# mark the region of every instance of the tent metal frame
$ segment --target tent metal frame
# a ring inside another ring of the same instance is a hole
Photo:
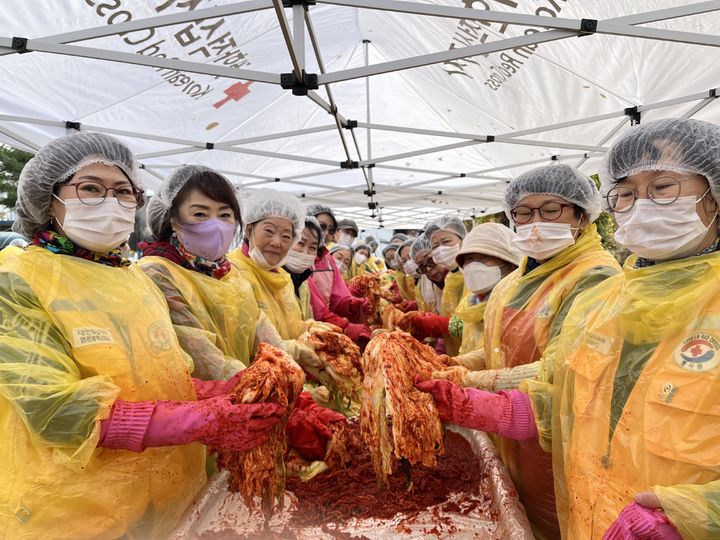
[[[177,166],[143,162],[160,157],[207,151],[222,151],[320,165],[329,168],[280,178],[236,171],[222,171],[251,181],[242,183],[244,187],[280,182],[316,190],[302,196],[309,200],[334,201],[341,207],[367,205],[386,226],[398,220],[407,222],[409,213],[431,195],[443,196],[443,189],[432,189],[432,185],[459,178],[464,178],[463,189],[451,188],[452,195],[493,204],[499,201],[496,193],[480,196],[465,191],[503,185],[510,178],[496,173],[555,160],[574,160],[577,167],[607,151],[606,143],[645,111],[688,103],[692,105],[681,116],[691,117],[715,101],[720,94],[718,88],[604,114],[495,135],[453,132],[372,123],[370,115],[370,77],[377,75],[595,33],[715,47],[720,47],[720,36],[646,27],[642,24],[720,11],[720,0],[713,0],[603,20],[561,18],[393,0],[317,0],[318,4],[375,10],[404,14],[548,28],[532,34],[373,64],[369,62],[369,43],[363,43],[364,66],[331,72],[326,71],[308,7],[300,0],[292,0],[290,8],[285,7],[282,0],[246,0],[223,6],[199,9],[62,33],[35,39],[0,37],[0,56],[34,51],[146,66],[278,85],[282,84],[282,74],[212,65],[189,61],[147,56],[78,45],[74,43],[130,32],[274,9],[288,53],[296,83],[307,86],[305,96],[333,117],[332,124],[221,142],[196,141],[119,129],[46,119],[0,114],[0,133],[21,146],[37,150],[37,145],[8,125],[14,123],[83,129],[171,144],[177,147],[137,155],[148,173],[163,179],[162,171]],[[501,165],[477,171],[441,171],[392,165],[396,161],[479,144],[508,144],[567,150],[581,150],[579,154],[552,154],[540,159]],[[246,145],[298,136],[337,130],[344,153],[344,160],[333,160],[261,150]],[[375,130],[456,139],[461,141],[378,157],[372,154],[371,133]],[[341,114],[332,94],[332,84],[359,78],[365,78],[367,121],[350,121]],[[620,119],[595,145],[524,137],[612,119]],[[376,185],[373,180],[373,168],[426,174],[432,177],[395,186]],[[306,180],[358,168],[366,180],[362,185],[334,186]],[[306,72],[306,36],[309,41],[318,66],[317,83],[325,89],[327,100],[313,88]],[[366,156],[363,160],[355,128],[366,129]],[[349,208],[342,211],[368,223],[367,215]],[[438,215],[446,209],[427,209],[426,214]],[[287,20],[286,9],[292,9],[292,24]],[[358,198],[350,201],[343,197],[350,192]],[[354,144],[348,144],[347,131]]]

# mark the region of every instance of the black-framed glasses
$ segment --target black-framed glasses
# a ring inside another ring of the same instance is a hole
[[[417,272],[421,274],[425,274],[429,270],[431,270],[437,266],[437,265],[431,256],[428,256],[422,263],[418,264]]]
[[[326,224],[322,223],[320,223],[320,227],[323,232],[324,233],[331,234],[331,235],[335,234],[336,230],[336,228],[334,227],[330,227]]]
[[[563,212],[564,208],[573,208],[574,205],[566,203],[561,203],[553,201],[549,201],[538,207],[520,206],[513,208],[510,212],[514,222],[517,224],[527,224],[531,219],[536,211],[543,221],[551,222],[559,219]]]
[[[658,205],[668,205],[673,203],[680,197],[681,191],[681,179],[693,178],[693,175],[683,176],[684,177],[661,176],[654,179],[648,184],[646,190],[648,198]],[[631,210],[639,197],[636,190],[626,186],[616,186],[607,193],[606,198],[608,206],[613,212],[622,213]]]
[[[106,198],[109,191],[113,191],[115,197],[120,205],[126,208],[136,208],[139,204],[143,191],[129,184],[113,188],[108,188],[101,183],[92,181],[83,181],[75,183],[67,183],[60,187],[74,187],[76,192],[77,198],[84,204],[91,206],[96,206],[102,204]]]

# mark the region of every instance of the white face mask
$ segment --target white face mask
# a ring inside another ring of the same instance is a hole
[[[338,233],[336,237],[336,243],[348,245],[351,245],[353,241],[353,237],[350,235],[346,233]]]
[[[570,225],[566,223],[537,222],[537,223],[524,224],[516,227],[517,234],[512,240],[521,252],[527,256],[539,261],[544,261],[554,256],[575,243],[575,239]]]
[[[418,265],[417,264],[413,259],[409,259],[403,264],[403,269],[406,275],[409,275],[415,277],[417,274]]]
[[[122,207],[115,197],[106,197],[101,203],[94,205],[85,204],[78,199],[68,199],[63,201],[53,194],[53,196],[65,205],[65,214],[64,221],[61,226],[64,233],[75,245],[94,252],[105,253],[117,248],[128,239],[134,229],[135,219],[135,209]],[[90,202],[94,202],[98,199],[91,199]]]
[[[681,197],[667,205],[656,204],[648,199],[638,199],[630,212],[614,213],[619,227],[614,236],[617,241],[639,256],[654,261],[677,259],[689,256],[697,252],[708,231],[710,226],[705,226],[697,213],[696,205],[707,195],[707,191],[699,200],[695,196]],[[715,222],[716,215],[710,225]]]
[[[336,261],[337,266],[340,273],[343,274],[347,272],[348,271],[348,267],[344,262],[340,262]]]
[[[499,282],[502,277],[500,267],[496,266],[488,266],[480,262],[470,262],[463,267],[462,271],[466,288],[476,294],[488,292]]]
[[[297,274],[303,273],[313,265],[315,261],[315,254],[307,254],[290,249],[285,265],[290,272]]]
[[[450,271],[455,270],[458,266],[455,259],[460,250],[460,243],[453,246],[439,246],[434,249],[431,254],[435,263],[444,268]]]
[[[364,254],[358,253],[354,255],[354,260],[356,264],[361,265],[367,260],[367,256],[364,255]]]

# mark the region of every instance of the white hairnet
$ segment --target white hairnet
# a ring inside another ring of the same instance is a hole
[[[720,126],[708,122],[692,119],[671,118],[651,121],[632,127],[615,141],[607,154],[604,168],[600,175],[603,196],[619,181],[628,176],[645,171],[669,171],[702,175],[708,180],[711,192],[716,201],[720,202]]]
[[[441,231],[445,231],[453,233],[463,239],[467,233],[465,226],[461,218],[455,215],[445,215],[433,220],[426,225],[424,233],[430,240],[435,232]]]
[[[353,256],[355,252],[355,248],[351,246],[344,244],[340,244],[336,243],[331,246],[328,253],[332,254],[338,251],[343,250],[348,250],[350,253],[351,257]]]
[[[400,254],[403,249],[407,246],[411,246],[411,251],[408,256],[412,258],[412,246],[416,239],[410,238],[406,240],[401,244],[396,244],[397,250],[394,258],[398,265],[402,264],[401,263],[401,259]]]
[[[221,178],[227,182],[231,189],[235,189],[231,182],[221,174],[211,168],[199,165],[187,165],[177,169],[168,177],[162,182],[156,195],[152,197],[147,209],[148,225],[155,238],[160,238],[164,226],[170,219],[170,213],[174,200],[178,194],[191,178],[197,175],[205,173],[211,173]],[[241,216],[236,216],[237,221],[241,224]]]
[[[329,206],[318,203],[307,205],[307,215],[311,216],[316,217],[321,214],[327,214],[331,216],[336,227],[337,225],[337,220],[332,210]]]
[[[98,163],[117,166],[136,188],[142,189],[139,172],[139,167],[130,149],[116,138],[101,133],[79,132],[53,140],[40,149],[37,153],[25,166],[20,175],[17,191],[16,220],[13,226],[13,231],[30,236],[47,227],[50,220],[50,208],[53,191],[57,184],[67,181],[79,170],[86,166]],[[144,206],[145,200],[141,198],[137,208]]]
[[[338,231],[344,229],[349,229],[354,231],[356,236],[360,233],[357,225],[355,221],[351,219],[342,219],[337,222],[336,228]]]
[[[513,180],[508,186],[505,194],[504,207],[506,215],[512,222],[511,210],[526,196],[536,194],[545,194],[558,196],[583,209],[589,216],[589,221],[593,222],[599,217],[601,209],[601,195],[593,180],[571,166],[564,164],[552,164],[533,169],[522,174]]]
[[[397,233],[392,236],[390,240],[390,244],[394,244],[401,243],[406,241],[410,238],[407,234],[401,233]]]
[[[519,266],[523,257],[512,242],[515,233],[507,227],[498,223],[489,222],[477,225],[469,232],[462,242],[461,248],[456,258],[456,262],[461,266],[466,255],[471,254],[480,254],[492,256]]]
[[[396,253],[400,246],[399,244],[388,244],[382,249],[381,254],[384,258],[386,254],[386,253],[391,250],[395,250],[396,251]],[[393,257],[394,259],[394,255],[393,253]]]
[[[259,189],[250,193],[243,205],[242,213],[246,222],[251,225],[268,218],[277,217],[289,220],[292,224],[295,243],[299,240],[305,224],[306,207],[298,198],[290,194],[268,189]]]
[[[424,251],[431,251],[431,246],[429,238],[424,234],[422,234],[413,241],[411,248],[410,255],[413,260],[414,260],[418,254]]]
[[[324,235],[321,227],[319,222],[315,217],[311,215],[307,215],[305,218],[304,223],[305,228],[309,228],[316,234],[318,241],[318,247],[317,251],[319,253],[325,241]]]

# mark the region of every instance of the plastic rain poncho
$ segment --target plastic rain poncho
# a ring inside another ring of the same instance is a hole
[[[5,442],[0,446],[1,475],[0,486],[0,537],[9,539],[66,538],[163,537],[169,532],[205,481],[205,449],[201,444],[148,449],[141,453],[97,448],[101,420],[108,417],[114,400],[195,400],[195,392],[190,374],[191,363],[178,344],[163,295],[136,266],[114,268],[70,256],[54,254],[36,246],[0,259],[0,359],[0,424]]]
[[[560,523],[566,539],[599,538],[638,492],[655,491],[664,510],[684,539],[717,539],[720,531],[720,327],[720,254],[714,253],[635,269],[633,256],[627,261],[623,275],[616,276],[578,298],[568,314],[563,329],[544,354],[539,381],[525,381],[520,388],[530,394],[542,445],[553,452]]]
[[[521,266],[498,283],[491,294],[485,313],[485,361],[488,369],[503,369],[538,361],[553,337],[557,334],[572,303],[579,294],[597,285],[621,270],[614,257],[602,248],[596,226],[592,223],[578,238],[576,243],[524,275],[527,259],[523,260]],[[536,530],[553,532],[556,511],[553,496],[552,457],[543,451],[536,440],[520,442],[498,438],[498,449],[511,474],[531,522]]]

